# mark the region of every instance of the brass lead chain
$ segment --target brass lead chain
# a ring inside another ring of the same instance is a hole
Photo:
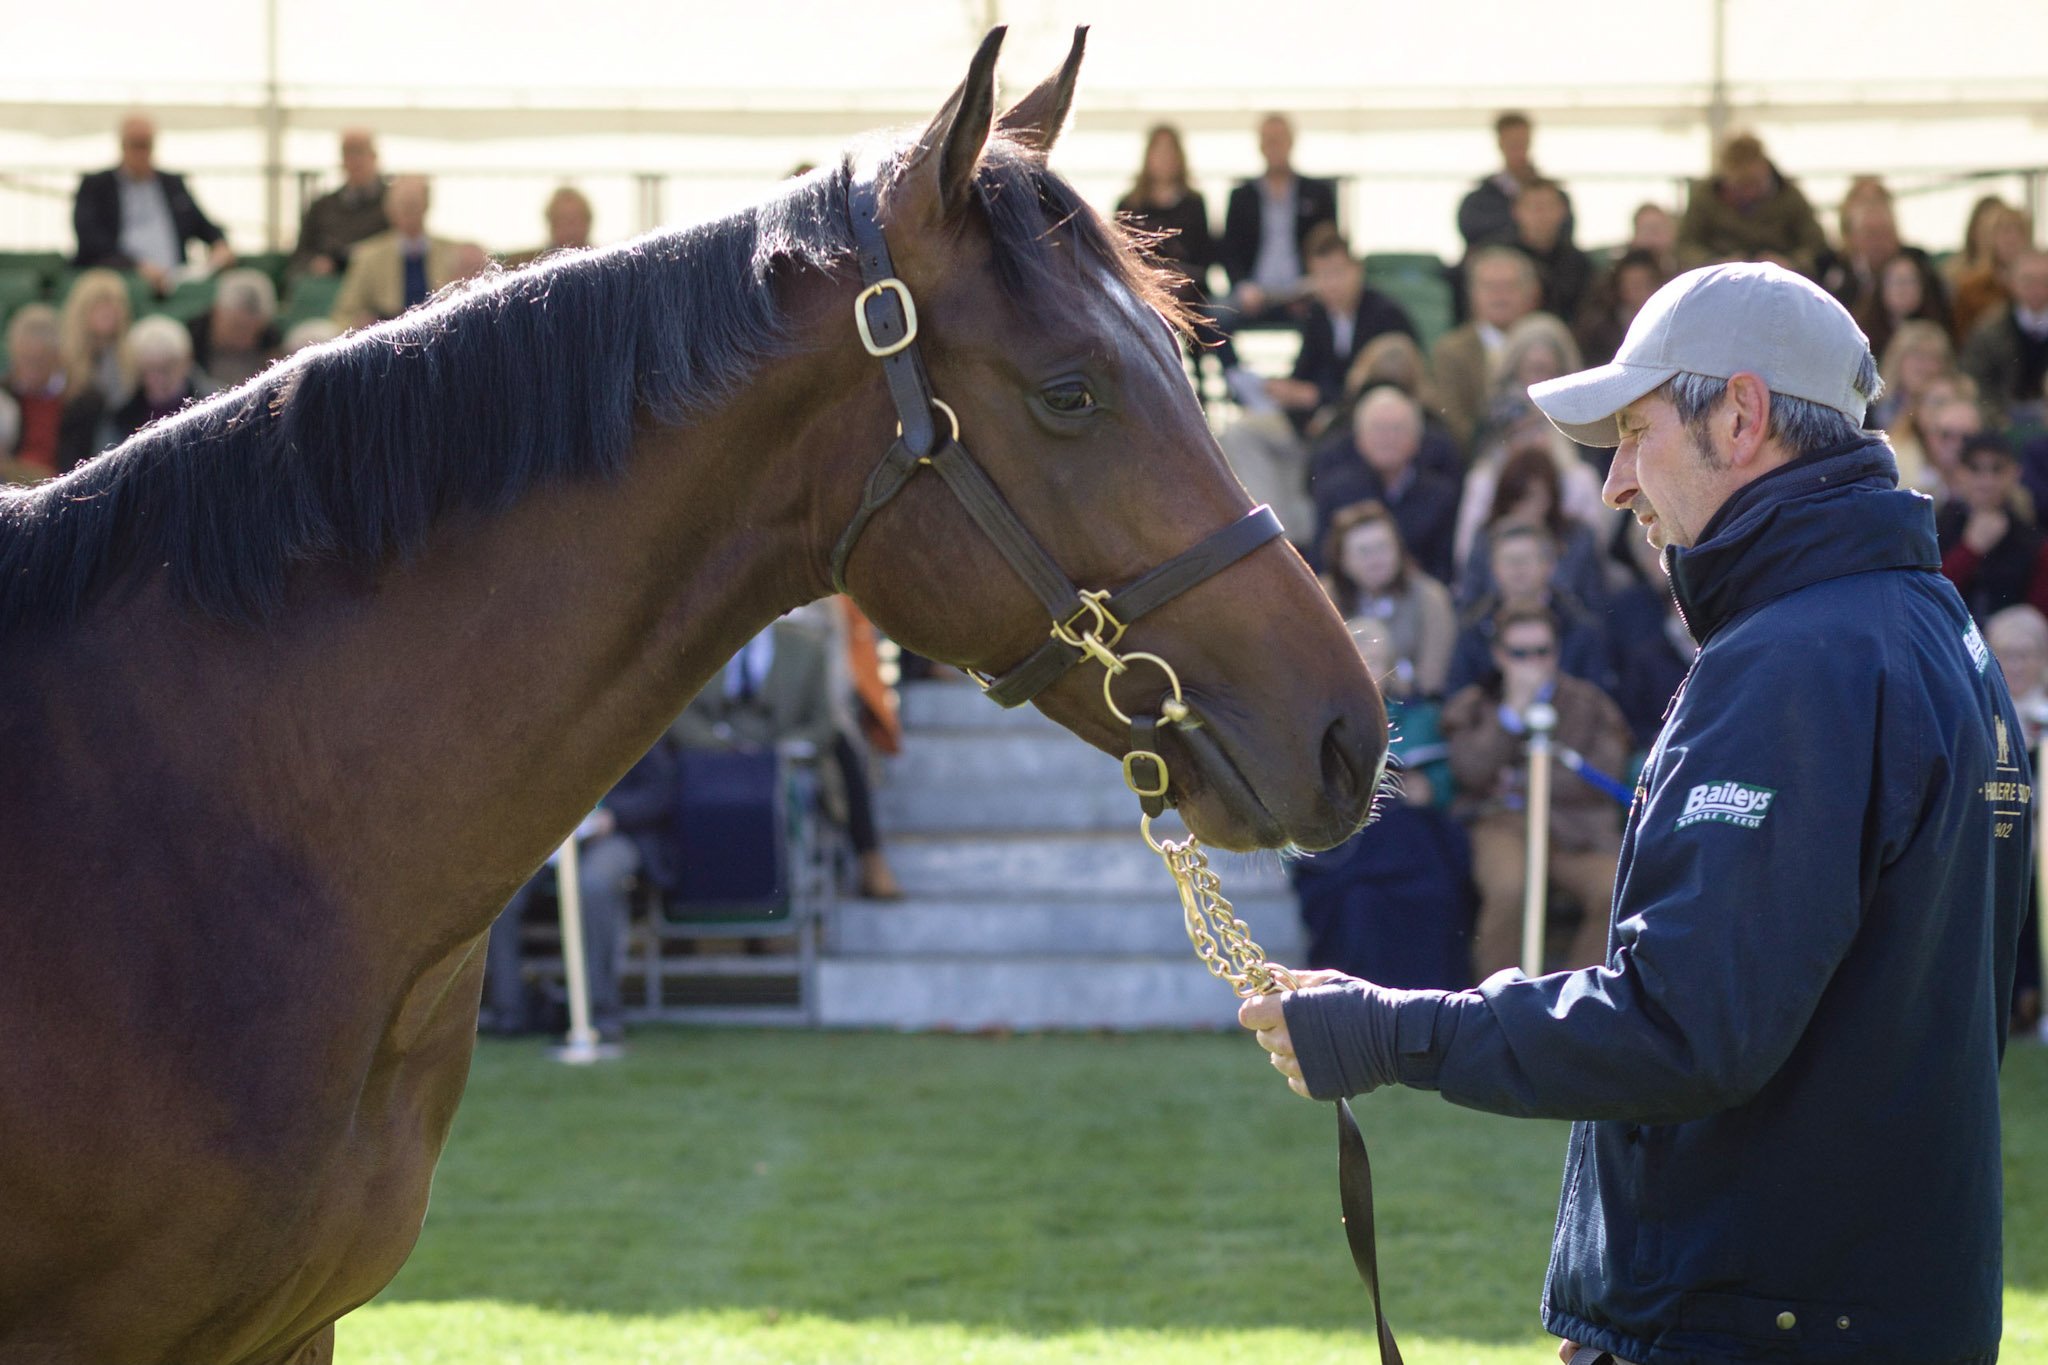
[[[1208,864],[1206,854],[1192,834],[1186,840],[1158,840],[1151,834],[1150,817],[1141,817],[1141,833],[1148,845],[1161,856],[1176,884],[1183,910],[1186,930],[1197,956],[1212,974],[1230,985],[1239,997],[1248,998],[1299,988],[1298,978],[1287,968],[1267,960],[1263,948],[1252,938],[1247,924],[1236,916],[1232,904],[1222,893],[1220,880]]]
[[[1141,835],[1164,862],[1174,880],[1181,901],[1187,933],[1197,955],[1211,973],[1231,985],[1237,996],[1249,998],[1298,988],[1298,979],[1289,969],[1270,961],[1222,891],[1221,884],[1194,835],[1180,841],[1155,839],[1151,831],[1151,816],[1142,816]],[[1159,656],[1137,650],[1119,656],[1113,649],[1125,627],[1105,610],[1106,593],[1083,592],[1084,607],[1072,619],[1053,626],[1054,634],[1104,665],[1103,697],[1109,711],[1127,725],[1132,720],[1113,699],[1112,684],[1136,662],[1153,663],[1166,675],[1170,692],[1161,704],[1161,714],[1169,723],[1188,724],[1190,711],[1174,668]],[[1148,752],[1141,755],[1156,766],[1156,783],[1141,783],[1131,769],[1135,752],[1124,760],[1125,783],[1140,796],[1163,795],[1169,782],[1163,756]],[[1093,628],[1081,630],[1075,625],[1084,614],[1094,616]]]

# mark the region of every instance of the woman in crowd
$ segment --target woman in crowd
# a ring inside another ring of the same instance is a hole
[[[1947,330],[1952,312],[1938,275],[1924,256],[1902,250],[1879,268],[1877,289],[1850,311],[1867,336],[1873,353],[1882,357],[1897,331],[1909,322],[1923,321]]]
[[[1670,278],[1656,256],[1647,251],[1633,248],[1621,255],[1593,284],[1573,330],[1588,365],[1606,364],[1613,358],[1642,305]]]
[[[1152,237],[1151,251],[1178,276],[1175,298],[1199,316],[1207,303],[1206,274],[1215,257],[1204,196],[1192,188],[1182,136],[1174,126],[1160,123],[1149,130],[1141,167],[1130,189],[1116,204],[1117,217],[1127,225]],[[1198,325],[1191,339],[1192,355],[1198,362],[1202,351],[1221,340],[1206,324]]]
[[[1560,503],[1561,486],[1549,443],[1524,440],[1510,447],[1500,468],[1497,486],[1484,523],[1459,573],[1457,601],[1467,607],[1493,591],[1490,548],[1495,532],[1512,525],[1540,526],[1549,531],[1557,548],[1557,565],[1551,583],[1580,605],[1598,613],[1609,594],[1601,540],[1586,524],[1566,515]]]
[[[96,268],[82,272],[72,285],[62,313],[60,349],[67,377],[67,387],[75,398],[93,390],[108,407],[119,407],[132,395],[136,374],[123,346],[133,318],[128,285],[121,275],[113,270]]]
[[[1537,412],[1526,396],[1530,385],[1584,368],[1579,349],[1563,322],[1547,313],[1531,313],[1513,325],[1490,365],[1489,419],[1477,442],[1479,453],[1467,473],[1459,511],[1455,545],[1456,563],[1467,563],[1493,502],[1500,471],[1511,447],[1536,443],[1549,451],[1557,470],[1562,510],[1601,536],[1612,520],[1601,499],[1602,473],[1586,460],[1584,452]]]
[[[1880,372],[1884,382],[1884,395],[1870,411],[1869,425],[1888,434],[1898,465],[1901,485],[1932,493],[1938,482],[1927,466],[1923,421],[1931,409],[1930,398],[1945,392],[1949,387],[1941,382],[1955,375],[1955,350],[1945,326],[1930,320],[1912,318],[1899,326],[1881,354]]]
[[[1380,502],[1370,501],[1345,506],[1332,517],[1322,550],[1333,601],[1355,631],[1360,622],[1374,622],[1386,636],[1389,658],[1380,686],[1391,697],[1439,697],[1442,693],[1458,626],[1449,589],[1421,569],[1408,552],[1394,518]]]
[[[1970,234],[1955,277],[1952,334],[1966,340],[1975,325],[2011,299],[2007,276],[2012,262],[2032,243],[2032,224],[2026,213],[1995,199],[1988,204],[1982,201],[1972,213]]]

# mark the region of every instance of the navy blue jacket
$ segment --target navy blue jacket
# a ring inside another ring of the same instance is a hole
[[[1998,1079],[2030,862],[2031,774],[2001,673],[1938,565],[1929,502],[1899,489],[1889,449],[1874,441],[1796,462],[1741,488],[1672,564],[1681,606],[1702,647],[1646,766],[1624,836],[1606,966],[1532,980],[1507,971],[1471,991],[1405,1000],[1393,1020],[1402,1080],[1484,1111],[1575,1119],[1542,1315],[1549,1331],[1648,1365],[1741,1361],[1974,1362],[1995,1360],[2001,1325],[2001,1185]],[[1329,1059],[1302,1057],[1317,1094]]]

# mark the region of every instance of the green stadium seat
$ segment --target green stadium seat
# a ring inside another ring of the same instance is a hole
[[[308,275],[301,277],[294,282],[279,319],[280,329],[288,331],[293,325],[311,318],[328,316],[331,312],[342,281],[341,275],[315,276]]]
[[[20,265],[0,264],[0,328],[22,306],[43,300],[46,281],[41,272],[34,268]]]
[[[1440,280],[1444,278],[1445,268],[1443,261],[1433,253],[1411,252],[1371,252],[1364,257],[1365,274],[1368,282],[1379,288],[1382,281],[1398,279],[1423,279]]]
[[[291,253],[281,252],[251,252],[238,258],[237,265],[259,270],[266,274],[274,284],[279,286],[281,295],[284,281],[284,269]]]
[[[169,297],[156,303],[152,311],[165,313],[183,322],[189,322],[211,309],[217,284],[213,276],[204,279],[184,281],[177,285]]]
[[[1437,340],[1453,326],[1454,303],[1450,285],[1440,274],[1433,278],[1419,274],[1384,277],[1371,281],[1372,285],[1401,305],[1415,325],[1418,339],[1426,354]]]

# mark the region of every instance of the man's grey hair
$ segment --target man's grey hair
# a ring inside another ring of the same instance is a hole
[[[1517,272],[1525,286],[1533,288],[1540,286],[1540,280],[1534,263],[1528,255],[1514,247],[1496,243],[1480,248],[1473,252],[1465,268],[1468,289],[1483,266],[1497,262],[1511,265]]]
[[[1772,392],[1765,436],[1781,440],[1797,458],[1862,439],[1862,425],[1831,406]],[[1704,428],[1707,416],[1720,404],[1728,389],[1728,380],[1683,371],[1664,385],[1659,392],[1673,403],[1678,416],[1704,450],[1708,448]],[[1867,404],[1876,402],[1885,391],[1875,357],[1865,348],[1853,386]]]
[[[276,289],[267,276],[254,268],[237,268],[221,273],[216,282],[216,302],[230,309],[268,321],[275,316],[277,308]]]

